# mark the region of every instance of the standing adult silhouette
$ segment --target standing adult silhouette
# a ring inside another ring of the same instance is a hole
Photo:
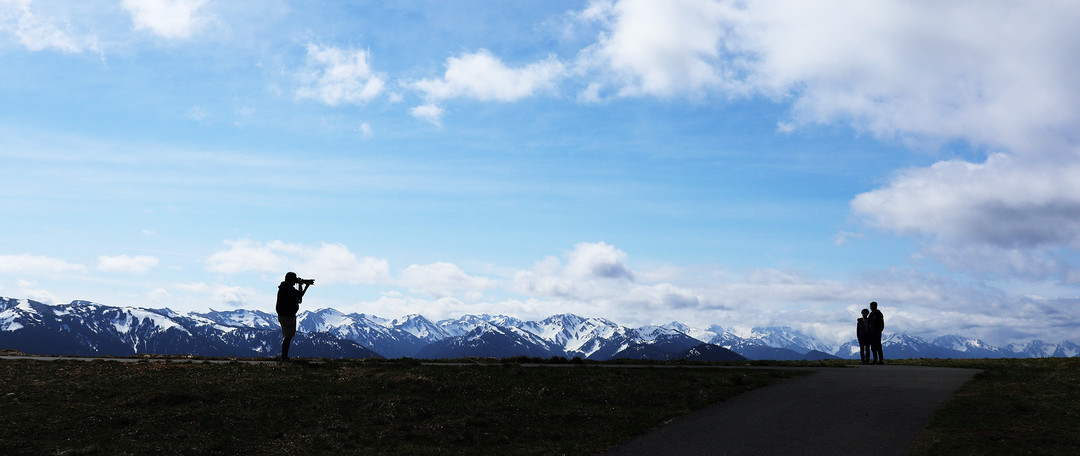
[[[288,272],[285,276],[285,280],[280,283],[276,302],[276,309],[283,336],[280,361],[287,361],[289,358],[288,354],[292,339],[296,331],[296,315],[304,294],[313,281],[309,280],[305,281],[300,279],[294,272]]]
[[[870,312],[867,318],[870,326],[869,342],[870,342],[873,359],[873,364],[884,364],[884,359],[882,349],[882,334],[884,326],[884,319],[883,315],[878,308],[878,302],[870,302]]]
[[[870,328],[868,316],[869,310],[864,308],[861,312],[862,316],[857,321],[857,337],[860,347],[860,354],[861,364],[865,365],[869,364],[870,357],[871,355]]]

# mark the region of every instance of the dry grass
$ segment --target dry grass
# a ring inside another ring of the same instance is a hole
[[[324,361],[315,363],[270,364],[71,361],[0,361],[0,454],[299,454],[595,454],[681,414],[796,374],[788,371],[571,367],[528,368],[513,364],[492,366],[427,366],[409,362]]]

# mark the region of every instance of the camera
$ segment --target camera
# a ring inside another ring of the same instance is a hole
[[[314,279],[303,279],[298,277],[295,282],[299,284],[304,284],[309,286],[314,284]]]

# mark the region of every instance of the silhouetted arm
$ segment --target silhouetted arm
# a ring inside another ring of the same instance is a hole
[[[298,303],[302,302],[302,299],[309,285],[301,283],[298,287],[299,288],[298,292],[297,301]]]

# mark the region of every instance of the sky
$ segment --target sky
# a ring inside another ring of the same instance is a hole
[[[560,312],[607,319],[629,326],[679,321],[695,327],[789,326],[827,341],[850,341],[860,309],[877,300],[886,317],[886,331],[929,337],[960,333],[998,345],[1032,340],[1080,342],[1080,63],[1080,2],[595,0],[570,1],[0,0],[0,295],[60,304],[76,300],[186,312],[246,308],[273,312],[276,287],[288,270],[316,280],[301,309],[332,308],[390,318],[419,313],[436,320],[486,312],[537,320]]]

